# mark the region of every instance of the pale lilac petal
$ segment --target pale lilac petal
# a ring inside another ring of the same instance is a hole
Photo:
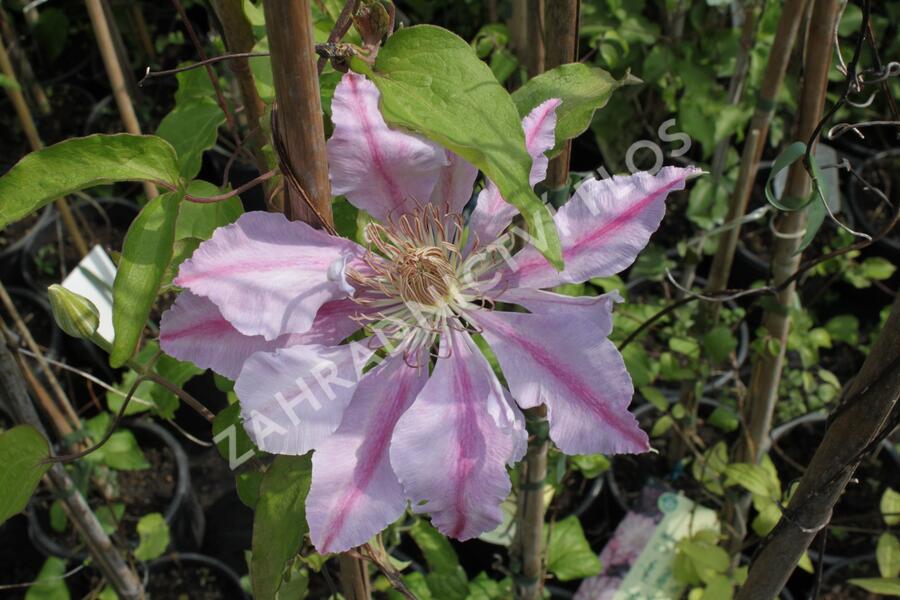
[[[610,341],[597,333],[592,324],[561,311],[557,314],[538,314],[474,311],[468,315],[483,331],[483,335],[497,357],[514,398],[524,408],[547,404],[551,438],[566,454],[637,453],[649,450],[648,438],[627,408],[633,395],[633,387],[621,356]]]
[[[548,288],[567,283],[579,283],[594,277],[605,277],[619,272],[628,267],[647,244],[651,235],[659,226],[665,211],[665,199],[670,192],[683,189],[687,178],[700,172],[697,168],[664,167],[655,176],[642,172],[626,177],[618,176],[601,180],[592,179],[583,183],[571,200],[560,209],[555,217],[565,263],[565,270],[560,272],[547,262],[536,248],[528,246],[514,256],[512,263],[504,268],[503,285],[513,287]]]
[[[570,296],[547,291],[524,288],[512,288],[493,298],[496,301],[519,304],[527,309],[532,313],[544,315],[564,314],[569,315],[574,319],[591,324],[594,333],[601,337],[607,337],[612,329],[612,308],[614,303],[623,301],[621,297],[616,291],[596,296]]]
[[[360,381],[364,366],[374,352],[365,343],[355,342],[339,346],[303,345],[280,349],[275,352],[259,352],[248,358],[235,383],[235,391],[240,402],[244,428],[259,448],[270,453],[301,455],[318,446],[337,429]]]
[[[532,186],[545,179],[549,161],[545,153],[555,146],[555,131],[557,119],[556,110],[562,102],[560,99],[553,98],[545,101],[536,107],[524,118],[522,123],[526,140],[526,147],[533,160],[529,179]]]
[[[335,345],[360,329],[361,325],[354,317],[366,314],[374,310],[356,302],[352,299],[347,298],[327,302],[321,306],[316,314],[313,324],[308,331],[298,334],[289,334],[283,346],[307,344]]]
[[[283,334],[308,332],[320,307],[328,301],[346,297],[339,283],[328,278],[329,267],[334,262],[361,257],[366,250],[352,242],[315,229],[303,222],[289,221],[280,213],[250,212],[241,216],[235,223],[217,229],[210,239],[202,243],[193,256],[182,264],[175,284],[210,299],[235,328],[246,335],[261,335],[272,341]]]
[[[533,160],[529,179],[532,187],[545,178],[549,160],[544,154],[555,145],[556,110],[562,101],[558,99],[549,99],[536,107],[524,118],[522,123],[526,142],[526,147]],[[489,244],[506,228],[517,213],[517,209],[503,199],[496,185],[489,180],[487,184],[479,194],[476,205],[469,222],[470,233],[469,248],[476,238],[481,245]]]
[[[364,543],[402,515],[406,509],[407,498],[390,464],[389,447],[396,423],[422,389],[428,377],[427,370],[409,367],[401,354],[390,357],[363,377],[338,429],[314,451],[312,482],[306,505],[306,510],[312,542],[320,553],[340,552]]]
[[[388,128],[378,108],[380,93],[374,84],[361,75],[347,72],[336,88],[332,103],[332,117],[335,131],[326,144],[332,190],[335,195],[345,195],[351,204],[380,220],[399,215],[415,206],[415,202],[424,203],[428,201],[442,168],[448,164],[445,151],[439,146],[419,136]]]
[[[175,303],[161,316],[159,346],[167,354],[183,361],[189,361],[202,368],[208,368],[230,379],[236,378],[247,358],[255,352],[272,351],[286,343],[286,337],[268,341],[261,335],[247,336],[236,330],[211,301],[185,290],[176,299]]]
[[[416,512],[430,513],[434,526],[450,537],[465,540],[494,529],[502,522],[503,514],[500,505],[509,494],[511,486],[505,465],[527,439],[524,430],[516,429],[518,408],[509,407],[499,382],[488,363],[467,333],[450,330],[441,339],[441,352],[431,377],[412,406],[397,423],[390,451],[391,463]]]
[[[474,183],[478,173],[477,169],[465,160],[454,153],[447,151],[448,165],[441,169],[437,182],[431,194],[430,203],[440,207],[447,206],[449,214],[461,214],[472,195]]]

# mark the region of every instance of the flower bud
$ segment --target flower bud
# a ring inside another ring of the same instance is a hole
[[[76,338],[92,338],[99,327],[99,312],[95,305],[88,299],[57,284],[52,284],[48,289],[49,298],[54,319],[60,328],[67,334]]]

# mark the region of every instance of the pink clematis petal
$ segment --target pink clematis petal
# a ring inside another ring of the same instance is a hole
[[[547,262],[536,248],[528,246],[514,256],[512,263],[505,267],[503,274],[504,285],[512,287],[546,288],[568,283],[579,283],[594,277],[605,277],[619,272],[628,267],[647,244],[651,235],[659,226],[665,211],[665,199],[670,192],[683,189],[687,178],[700,172],[697,168],[664,167],[654,176],[644,171],[628,177],[618,176],[601,180],[592,179],[583,183],[571,200],[560,209],[555,217],[563,252],[566,270],[559,272]]]
[[[430,512],[434,526],[447,535],[464,541],[498,527],[503,517],[500,505],[510,493],[511,485],[506,469],[507,461],[528,442],[524,430],[516,427],[518,409],[510,406],[499,383],[490,366],[467,333],[449,330],[441,338],[441,352],[431,377],[412,406],[397,423],[390,449],[391,463],[416,512]]]
[[[549,99],[536,107],[524,118],[522,123],[526,140],[526,148],[532,157],[532,166],[529,179],[532,187],[545,178],[549,160],[544,154],[555,145],[556,109],[561,103],[560,99]],[[490,243],[506,228],[517,213],[517,209],[503,199],[496,185],[489,181],[479,194],[476,205],[469,222],[470,232],[470,240],[474,240],[475,235],[482,244]]]
[[[649,450],[648,436],[639,428],[636,420],[627,409],[633,395],[633,387],[621,356],[612,343],[597,333],[590,323],[565,312],[538,314],[474,311],[468,315],[483,331],[484,336],[497,357],[514,397],[520,406],[527,408],[547,404],[551,438],[566,454],[623,453],[638,453]]]
[[[612,329],[612,308],[614,303],[624,301],[616,291],[597,296],[570,296],[547,291],[524,288],[513,288],[492,299],[498,301],[519,304],[532,313],[545,315],[566,314],[577,320],[590,323],[594,328],[593,333],[601,337],[607,337]]]
[[[427,370],[409,367],[401,354],[395,354],[364,375],[337,431],[321,444],[314,453],[312,482],[306,505],[311,538],[319,553],[340,552],[364,543],[403,514],[407,504],[407,498],[390,464],[389,447],[396,423],[418,395],[427,380]]]
[[[289,221],[282,214],[262,212],[244,213],[234,224],[219,228],[208,241],[203,242],[191,258],[182,263],[179,274],[174,283],[211,300],[235,329],[246,335],[261,335],[267,340],[273,340],[286,333],[302,333],[309,330],[320,307],[327,302],[348,296],[340,282],[329,279],[329,267],[337,262],[362,256],[366,250],[352,242],[315,229],[303,222]]]
[[[447,206],[449,214],[461,214],[464,208],[471,198],[473,188],[478,172],[475,167],[454,153],[447,151],[449,165],[441,169],[439,177],[431,195],[430,202],[437,206]]]
[[[361,378],[363,367],[375,351],[364,344],[357,342],[338,346],[303,345],[280,349],[275,352],[259,352],[248,358],[235,383],[235,391],[240,401],[244,427],[259,448],[268,452],[280,454],[301,455],[318,446],[337,429]]]
[[[279,348],[303,344],[335,345],[359,329],[360,325],[350,317],[366,311],[351,299],[330,301],[320,308],[310,331],[302,334],[285,334],[274,340],[267,340],[261,335],[247,336],[236,330],[209,299],[184,290],[178,297],[172,307],[162,315],[160,326],[160,347],[166,353],[180,360],[190,361],[202,368],[208,368],[230,379],[236,379],[245,361],[254,353],[262,351],[272,352]]]
[[[332,102],[332,119],[334,123],[334,133],[327,143],[327,150],[332,191],[336,195],[345,195],[351,204],[380,220],[386,220],[388,216],[395,217],[415,207],[415,201],[423,203],[429,200],[442,168],[448,164],[446,153],[441,147],[421,137],[388,127],[378,109],[380,93],[374,84],[361,75],[347,72],[337,86]]]
[[[286,344],[286,336],[268,342],[262,335],[247,336],[236,330],[211,301],[185,290],[177,298],[172,307],[163,314],[160,323],[160,348],[166,353],[180,360],[189,361],[202,368],[208,368],[230,379],[236,378],[247,358],[255,352],[272,351]]]

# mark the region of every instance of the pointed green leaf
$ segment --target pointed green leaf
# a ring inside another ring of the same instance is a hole
[[[520,116],[511,97],[497,81],[487,64],[481,61],[467,42],[451,32],[435,26],[421,25],[400,30],[390,37],[379,53],[373,70],[360,60],[353,60],[352,67],[370,77],[381,92],[381,110],[387,122],[422,134],[459,155],[478,168],[498,186],[504,198],[522,213],[535,246],[560,270],[563,262],[557,231],[551,215],[529,185],[531,158],[526,149]]]
[[[189,101],[176,107],[163,118],[155,134],[172,144],[176,151],[180,168],[180,174],[187,180],[194,178],[200,170],[203,152],[212,147],[216,141],[219,127],[225,122],[225,115],[214,99],[210,97],[193,98]]]
[[[26,425],[19,425],[0,434],[0,524],[25,509],[29,499],[44,473],[49,469],[50,464],[41,462],[49,456],[49,446],[47,440],[33,427]]]
[[[891,488],[887,488],[883,494],[880,503],[880,510],[885,523],[890,526],[900,524],[900,494]]]
[[[512,95],[520,116],[524,117],[534,108],[548,99],[558,98],[563,101],[557,109],[556,145],[547,155],[552,156],[559,152],[564,141],[575,137],[587,130],[593,118],[594,112],[606,105],[612,94],[619,87],[641,83],[639,79],[628,74],[618,81],[607,71],[580,63],[573,63],[560,66],[534,77],[517,90]]]
[[[569,581],[593,576],[599,573],[601,569],[601,562],[586,540],[582,527],[577,517],[573,515],[554,524],[551,531],[547,545],[547,569],[562,581]]]
[[[66,571],[66,560],[55,557],[49,557],[45,562],[37,576],[34,584],[29,587],[24,600],[69,600],[71,596],[65,582],[63,576]]]
[[[110,354],[110,364],[114,367],[120,367],[132,356],[138,343],[159,289],[167,266],[172,258],[176,223],[182,194],[175,192],[161,195],[149,202],[131,224],[125,238],[122,253],[113,287],[113,322],[115,334],[112,350]]]
[[[886,596],[900,596],[900,578],[858,578],[854,579],[849,579],[848,583],[858,586],[870,592],[877,594],[882,594]]]
[[[263,477],[260,487],[253,528],[251,572],[253,595],[257,600],[275,600],[287,561],[297,555],[303,538],[308,530],[305,512],[305,503],[311,480],[311,458],[309,454],[302,456],[278,455]]]
[[[883,532],[879,538],[876,549],[876,557],[880,573],[883,577],[890,578],[900,576],[900,542],[896,536],[888,532]]]
[[[126,134],[110,135],[95,135],[67,140],[27,155],[0,178],[0,228],[20,219],[65,194],[98,185],[122,181],[158,181],[179,185],[179,170],[175,151],[169,143],[157,136],[138,136]]]

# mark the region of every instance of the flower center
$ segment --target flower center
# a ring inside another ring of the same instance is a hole
[[[430,306],[436,306],[447,301],[456,279],[455,269],[450,263],[445,251],[435,246],[412,248],[398,256],[395,260],[390,276],[403,301]]]

